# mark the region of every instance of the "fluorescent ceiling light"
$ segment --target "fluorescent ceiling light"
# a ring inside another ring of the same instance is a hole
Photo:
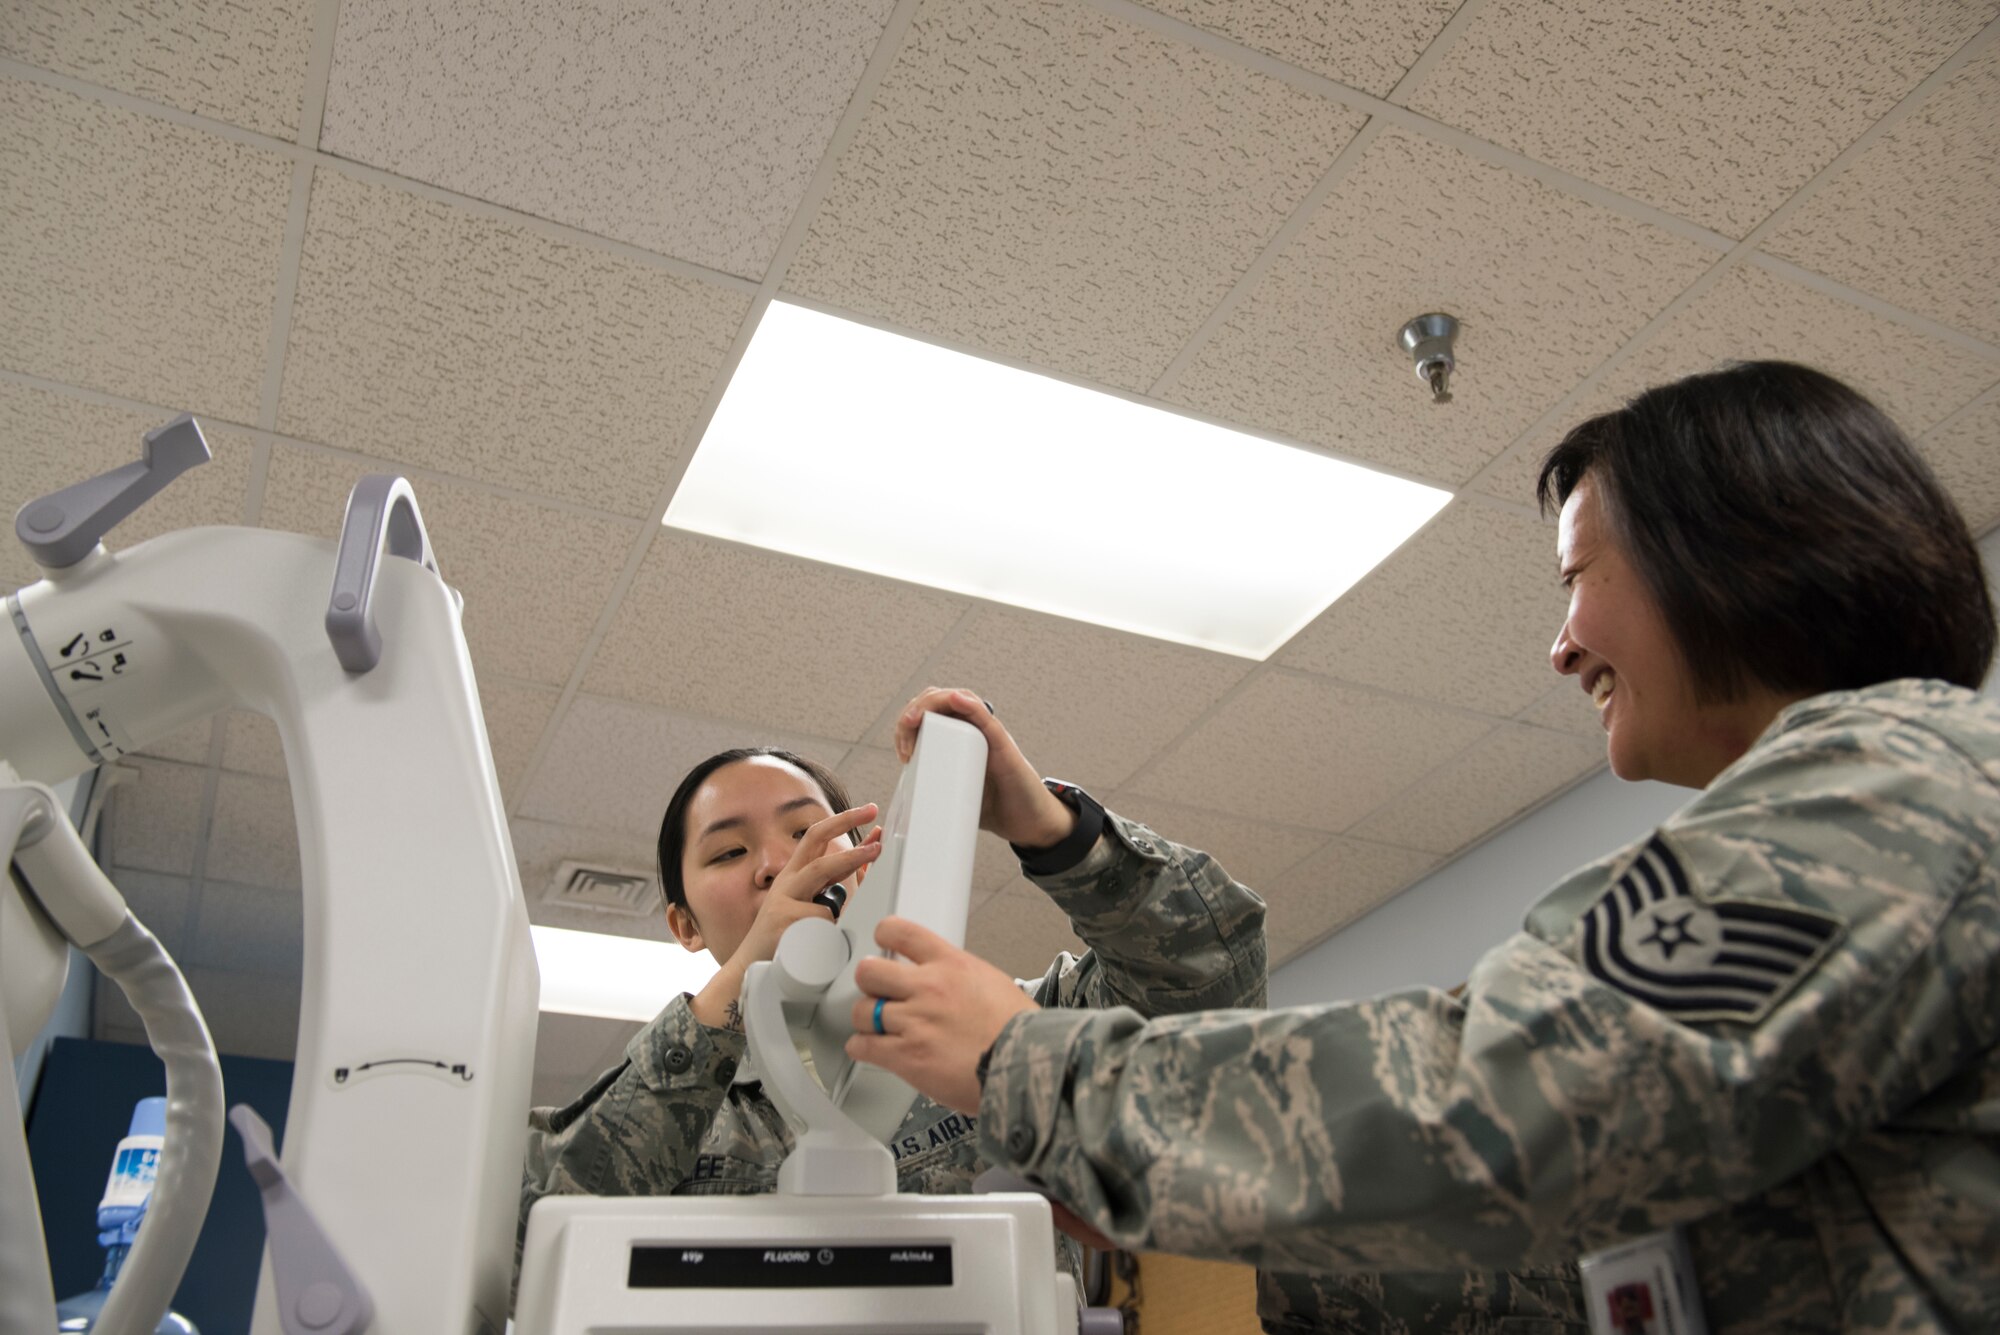
[[[707,952],[689,952],[677,944],[531,925],[531,934],[541,978],[540,1010],[626,1020],[651,1021],[678,993],[698,993],[719,968]]]
[[[1338,460],[789,304],[771,303],[664,518],[677,528],[1252,659],[1265,659],[1447,503],[1449,493]]]

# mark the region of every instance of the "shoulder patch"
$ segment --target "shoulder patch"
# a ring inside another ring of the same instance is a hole
[[[1672,847],[1657,832],[1583,917],[1581,955],[1586,970],[1603,983],[1680,1021],[1720,1020],[1756,1024],[1829,953],[1844,925],[1830,914],[1775,902],[1698,897]]]

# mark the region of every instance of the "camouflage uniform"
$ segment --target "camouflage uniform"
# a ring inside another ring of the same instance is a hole
[[[1012,1019],[993,1052],[977,1133],[990,1158],[1040,1181],[1121,1244],[1250,1261],[1276,1271],[1468,1269],[1552,1264],[1669,1225],[1686,1224],[1711,1327],[1718,1332],[2000,1331],[2000,707],[1944,683],[1905,681],[1816,697],[1786,709],[1751,750],[1649,838],[1568,878],[1530,912],[1524,930],[1480,959],[1460,1000],[1424,988],[1336,1006],[1144,1020],[1130,1013],[1041,1012]]]
[[[683,995],[630,1041],[624,1064],[604,1074],[570,1106],[532,1111],[520,1213],[522,1234],[533,1202],[551,1192],[612,1195],[753,1194],[774,1191],[779,1167],[793,1145],[792,1132],[756,1083],[734,1083],[746,1040],[740,1030],[709,1028],[695,1019]],[[1069,916],[1079,936],[1093,948],[1080,959],[1061,953],[1039,983],[1023,985],[1041,1005],[1052,1007],[1130,1007],[1154,1015],[1264,1005],[1267,973],[1263,902],[1205,854],[1170,845],[1142,826],[1108,814],[1103,835],[1074,868],[1033,879]],[[989,1164],[979,1153],[974,1119],[920,1097],[891,1144],[902,1191],[962,1195]],[[1074,1242],[1059,1235],[1060,1260],[1075,1274],[1079,1261]]]

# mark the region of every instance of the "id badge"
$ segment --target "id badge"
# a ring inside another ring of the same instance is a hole
[[[1580,1258],[1580,1274],[1592,1335],[1708,1335],[1689,1249],[1683,1231],[1677,1228],[1656,1233]]]

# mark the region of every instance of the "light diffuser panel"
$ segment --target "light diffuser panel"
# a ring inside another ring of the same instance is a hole
[[[708,952],[689,952],[678,944],[533,925],[530,929],[540,975],[540,1010],[561,1013],[645,1022],[653,1019],[675,995],[699,993],[719,968]]]
[[[1328,457],[799,307],[771,303],[664,518],[675,527],[955,592],[1257,660],[1268,656],[1442,508],[1449,493]]]

